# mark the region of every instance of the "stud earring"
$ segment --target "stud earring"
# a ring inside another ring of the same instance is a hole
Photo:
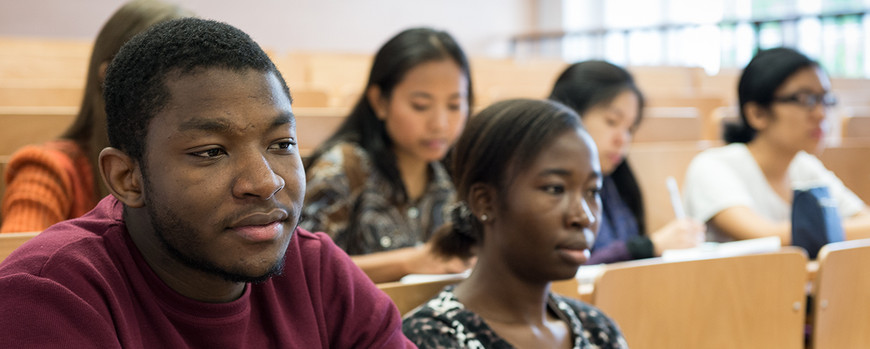
[[[488,218],[489,217],[485,214],[482,214],[480,218],[480,219],[482,222],[486,222]]]

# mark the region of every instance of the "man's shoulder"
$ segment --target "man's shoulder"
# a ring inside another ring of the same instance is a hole
[[[308,265],[312,263],[324,263],[329,262],[338,255],[346,255],[333,241],[327,234],[320,232],[311,232],[301,227],[296,227],[293,233],[293,236],[287,252],[287,256],[298,255],[298,262],[304,265]],[[285,262],[293,262],[293,259],[289,258]]]
[[[0,276],[12,273],[24,273],[45,274],[55,268],[70,269],[82,264],[92,264],[97,260],[108,255],[106,236],[109,227],[104,231],[97,232],[88,230],[71,222],[61,222],[34,237],[19,247],[0,264]]]
[[[294,231],[294,238],[298,239],[298,244],[301,246],[321,248],[332,241],[329,236],[324,233],[316,232],[311,232],[301,227],[297,227]]]
[[[64,276],[64,272],[87,266],[92,269],[105,262],[111,254],[109,250],[113,244],[109,241],[112,236],[120,236],[124,228],[123,221],[113,218],[111,213],[114,203],[111,199],[106,199],[92,211],[84,216],[55,224],[35,236],[11,253],[0,265],[0,276],[18,273],[27,273],[46,276],[54,272],[58,272],[58,276]]]

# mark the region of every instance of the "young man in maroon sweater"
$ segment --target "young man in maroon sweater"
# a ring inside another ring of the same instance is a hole
[[[111,193],[85,216],[56,224],[21,247],[0,265],[1,348],[41,347],[208,348],[266,347],[297,348],[342,348],[413,347],[402,334],[399,314],[395,307],[327,236],[297,229],[305,190],[305,178],[300,158],[290,95],[284,79],[260,47],[240,30],[219,22],[189,18],[162,23],[135,37],[123,47],[108,68],[104,87],[111,148],[102,150],[99,169]]]

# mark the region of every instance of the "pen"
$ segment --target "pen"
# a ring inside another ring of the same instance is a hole
[[[682,219],[686,217],[683,207],[678,186],[676,181],[674,177],[668,176],[666,180],[666,184],[669,192],[670,198],[671,203],[675,214],[676,219]]]

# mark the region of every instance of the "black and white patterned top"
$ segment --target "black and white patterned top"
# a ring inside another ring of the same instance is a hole
[[[443,289],[440,294],[416,309],[403,320],[403,333],[420,348],[432,348],[436,349],[459,348],[479,349],[486,348],[514,348],[514,346],[499,336],[487,325],[482,317],[470,311],[454,296],[454,284]],[[558,317],[569,324],[573,337],[573,348],[629,348],[618,327],[611,319],[597,309],[587,304],[551,293],[548,302],[548,309]]]

